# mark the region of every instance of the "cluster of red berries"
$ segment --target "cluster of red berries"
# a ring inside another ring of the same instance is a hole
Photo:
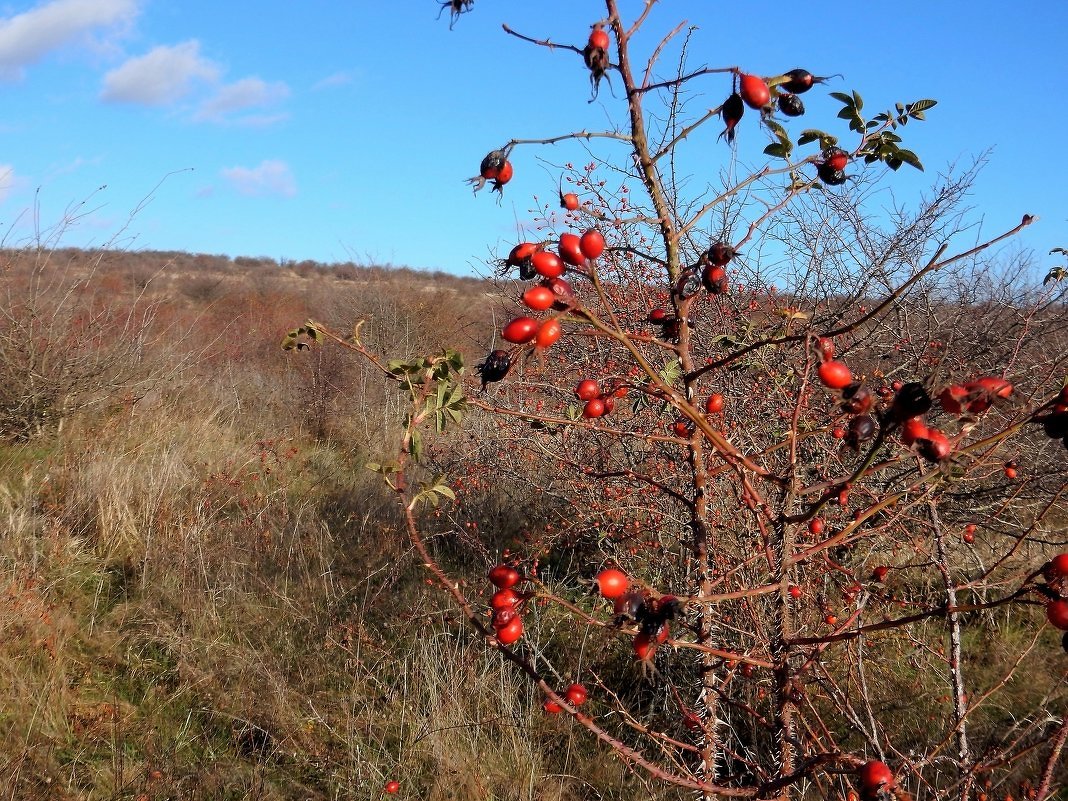
[[[563,691],[563,696],[568,703],[573,707],[579,707],[586,703],[588,699],[588,691],[582,684],[576,683],[572,683]],[[563,707],[555,701],[548,699],[543,704],[544,711],[549,714],[557,714],[563,711]]]
[[[498,642],[505,645],[512,645],[521,638],[524,630],[520,606],[527,596],[515,590],[515,586],[522,581],[522,575],[514,568],[505,564],[498,564],[489,571],[488,576],[491,583],[496,589],[490,600],[492,615],[491,623],[495,631]]]
[[[473,185],[473,191],[477,193],[484,187],[487,181],[492,181],[492,190],[502,194],[504,185],[512,179],[514,172],[513,166],[508,159],[508,149],[490,151],[481,161],[479,175],[466,180]]]
[[[608,568],[597,574],[596,581],[602,597],[613,602],[613,612],[617,626],[637,624],[638,630],[632,643],[635,656],[644,662],[651,661],[657,647],[667,641],[670,635],[670,623],[682,610],[682,603],[673,595],[664,595],[654,599],[649,592],[630,588],[630,581],[623,572],[615,568]]]
[[[733,141],[736,127],[743,115],[746,106],[765,113],[771,110],[773,92],[778,110],[787,117],[798,117],[805,113],[804,104],[797,95],[806,92],[818,83],[823,83],[828,78],[815,76],[806,70],[798,68],[768,80],[753,74],[738,73],[735,90],[723,104],[720,113],[726,127],[720,136],[726,136],[729,142]]]
[[[725,270],[726,266],[738,253],[730,244],[720,241],[712,244],[695,265],[686,269],[680,276],[674,288],[674,293],[681,301],[697,294],[703,287],[709,294],[718,295],[726,294],[729,290],[729,283]]]
[[[605,249],[605,238],[597,229],[589,229],[580,236],[573,233],[564,233],[559,239],[557,253],[545,248],[543,244],[527,242],[516,245],[502,264],[507,267],[517,267],[522,280],[541,279],[539,283],[528,288],[522,295],[523,304],[533,311],[565,311],[575,304],[575,296],[572,287],[562,277],[568,267],[583,268],[603,254]],[[503,340],[516,345],[534,344],[538,348],[549,348],[559,340],[563,332],[558,315],[542,321],[524,315],[513,319],[504,326],[501,333]],[[511,357],[505,351],[493,351],[478,368],[485,388],[486,383],[503,380],[511,366]]]
[[[577,398],[585,403],[583,409],[582,416],[587,419],[596,419],[613,412],[615,404],[615,398],[624,397],[627,393],[626,387],[621,386],[608,390],[602,388],[599,382],[593,379],[584,379],[576,386],[575,393]]]

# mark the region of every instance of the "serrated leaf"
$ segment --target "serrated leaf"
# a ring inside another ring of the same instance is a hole
[[[924,112],[914,112],[908,116],[912,118],[923,122],[926,118]],[[902,124],[906,124],[903,121]]]
[[[936,106],[938,101],[931,99],[921,99],[909,105],[908,109],[910,113],[922,112]]]
[[[764,124],[780,139],[789,138],[786,129],[780,124],[774,120],[770,119],[764,120]]]
[[[840,92],[833,92],[829,93],[831,97],[849,106],[854,106],[854,99],[850,95]]]
[[[897,157],[901,159],[903,162],[921,171],[925,171],[917,155],[913,152],[907,149],[899,148],[897,152]]]

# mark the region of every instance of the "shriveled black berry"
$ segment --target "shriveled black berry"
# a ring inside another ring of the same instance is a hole
[[[1052,439],[1060,439],[1068,436],[1068,413],[1052,413],[1043,422],[1043,427],[1046,435]]]
[[[680,277],[676,283],[674,290],[675,295],[680,299],[684,300],[698,293],[702,287],[702,282],[701,277],[696,270],[687,269]]]
[[[724,131],[720,133],[720,138],[726,136],[728,143],[733,142],[735,137],[735,128],[738,123],[744,114],[745,106],[743,99],[739,93],[735,92],[723,103],[720,113],[725,125]]]
[[[777,101],[778,108],[781,113],[788,117],[797,117],[805,114],[805,108],[803,103],[797,95],[789,92],[780,92]]]
[[[869,440],[874,436],[876,428],[875,420],[869,415],[862,415],[854,418],[850,423],[846,440],[848,444],[855,448],[859,448],[860,443]]]
[[[493,350],[482,363],[475,367],[481,378],[482,388],[484,391],[488,383],[501,381],[505,378],[511,367],[511,360],[509,354],[502,350]]]
[[[828,164],[820,164],[817,168],[817,173],[820,180],[825,184],[833,186],[841,185],[846,182],[847,176],[844,171],[840,170],[834,169]]]
[[[828,77],[818,77],[806,70],[798,68],[785,73],[789,79],[780,85],[781,88],[793,93],[802,93],[807,91],[815,85],[826,81]]]
[[[932,400],[925,386],[919,382],[910,382],[901,386],[895,395],[891,409],[891,417],[897,421],[903,421],[926,413],[932,407]]]

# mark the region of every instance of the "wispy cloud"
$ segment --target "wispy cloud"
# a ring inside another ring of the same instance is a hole
[[[249,77],[222,86],[201,105],[194,118],[200,121],[224,121],[231,115],[243,111],[271,106],[287,98],[290,93],[289,87],[283,82],[275,82],[269,83],[257,77]]]
[[[130,59],[104,76],[104,87],[100,97],[107,102],[123,102],[148,105],[164,105],[172,103],[187,95],[197,81],[213,82],[218,80],[221,71],[217,64],[201,56],[199,41],[191,40],[172,46],[158,46],[145,55]]]
[[[15,184],[16,180],[14,169],[11,165],[5,164],[0,164],[0,203],[4,202],[10,193]]]
[[[238,166],[222,169],[221,174],[239,193],[249,196],[260,196],[277,195],[285,197],[292,197],[297,193],[296,183],[288,164],[280,160],[265,160],[253,168]]]
[[[101,29],[112,29],[120,31],[135,18],[139,10],[139,0],[52,0],[38,5],[29,11],[10,17],[0,19],[0,77],[10,79],[20,78],[25,67],[39,60],[49,53]]]
[[[338,87],[351,84],[354,80],[353,76],[350,72],[344,71],[339,71],[323,78],[314,84],[311,88],[315,91]]]

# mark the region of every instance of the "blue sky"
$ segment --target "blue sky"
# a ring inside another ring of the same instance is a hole
[[[486,192],[474,197],[462,180],[476,173],[482,155],[513,137],[540,138],[582,129],[596,130],[622,119],[622,103],[606,90],[590,105],[586,71],[577,55],[527,45],[501,32],[502,21],[527,34],[582,46],[603,2],[478,0],[451,32],[433,0],[260,0],[0,0],[0,232],[7,246],[24,244],[37,230],[58,244],[174,250],[281,258],[385,263],[466,273],[510,247],[538,200],[555,203],[558,165],[583,152],[563,146],[515,151],[516,175],[499,206]],[[1045,269],[1057,261],[1047,250],[1068,244],[1068,172],[1063,155],[1068,119],[1063,83],[1068,2],[1043,0],[1021,5],[993,2],[902,2],[828,7],[798,4],[793,14],[780,2],[714,3],[707,0],[661,0],[635,46],[644,55],[682,18],[697,26],[691,45],[691,65],[736,66],[762,75],[799,67],[845,76],[804,96],[810,112],[802,122],[838,132],[826,91],[858,89],[872,111],[928,96],[940,100],[925,123],[906,129],[906,145],[919,152],[927,174],[900,174],[890,186],[898,199],[919,193],[942,169],[989,154],[970,199],[985,233],[1013,226],[1025,211],[1042,217],[1019,241]],[[691,172],[715,174],[731,155],[713,122],[682,153]],[[695,108],[716,106],[730,91],[726,76],[710,76],[693,85]],[[751,116],[742,122],[739,158],[755,165],[766,138]],[[620,0],[626,16],[642,9],[642,0]]]

